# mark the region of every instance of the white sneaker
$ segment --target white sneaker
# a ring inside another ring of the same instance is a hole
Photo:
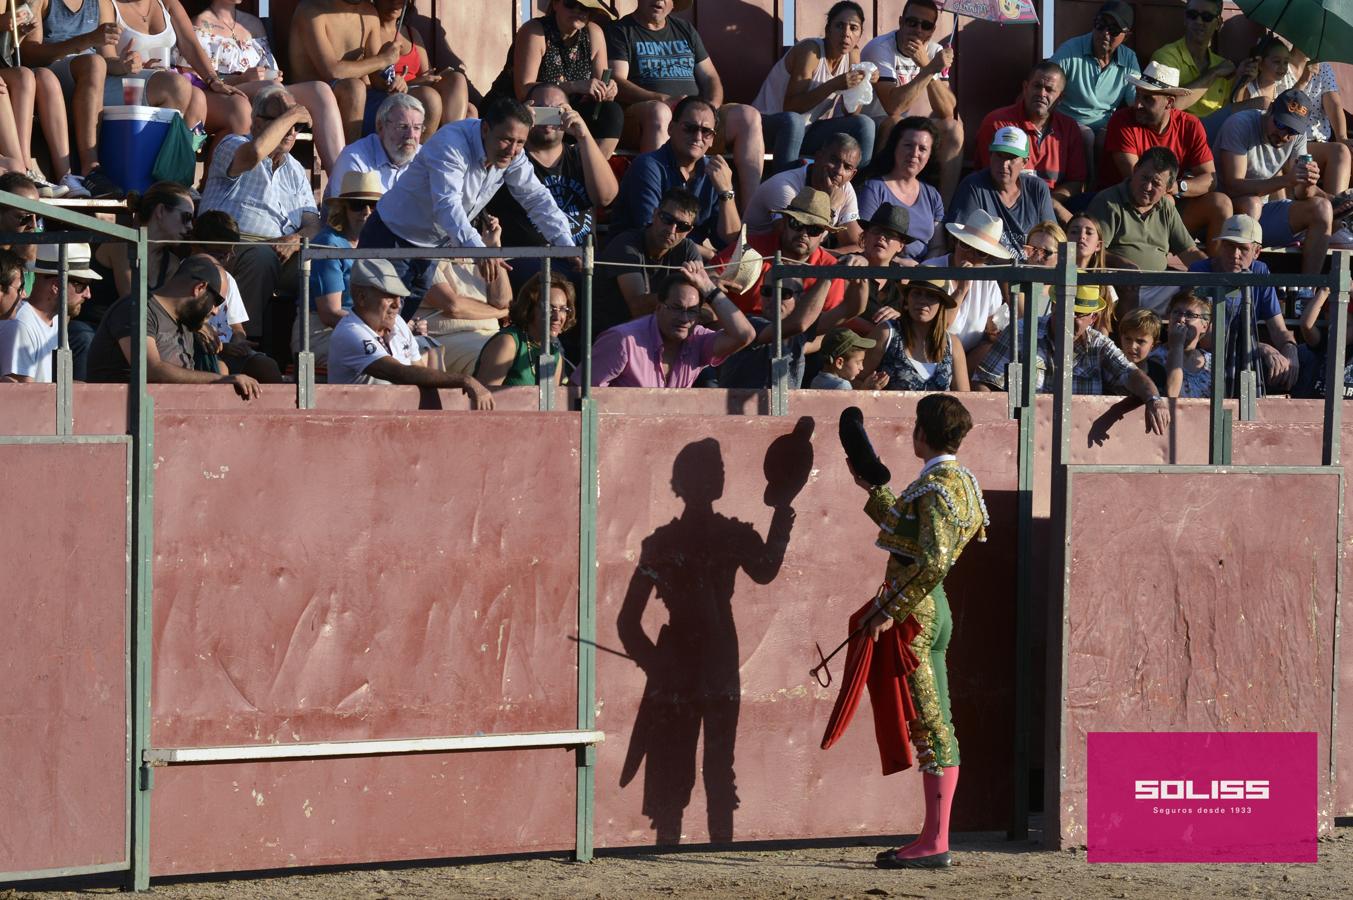
[[[72,174],[68,174],[62,178],[60,186],[65,189],[63,193],[67,196],[74,198],[87,198],[91,196],[90,192],[84,185],[82,179]]]

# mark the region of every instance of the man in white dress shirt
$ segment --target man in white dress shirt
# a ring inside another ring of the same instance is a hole
[[[530,161],[523,152],[533,120],[528,108],[511,98],[492,102],[481,119],[467,119],[441,128],[421,149],[407,170],[382,198],[364,228],[358,245],[365,248],[450,247],[485,247],[475,222],[499,188],[507,187],[550,246],[574,246],[569,219],[558,207],[552,195],[536,177]],[[428,287],[433,269],[429,260],[391,260],[410,293],[402,314],[406,319],[412,317]],[[487,281],[497,276],[504,267],[502,259],[484,260],[478,268]]]

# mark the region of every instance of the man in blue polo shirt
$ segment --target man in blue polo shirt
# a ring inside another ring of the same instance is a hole
[[[717,123],[717,113],[710,103],[696,97],[687,97],[676,107],[669,139],[660,149],[636,157],[623,178],[612,211],[612,229],[616,232],[649,224],[666,191],[674,187],[686,188],[699,200],[700,208],[690,238],[698,244],[706,258],[713,255],[714,249],[703,245],[707,238],[715,245],[733,241],[741,228],[741,220],[735,201],[732,170],[721,157],[706,155],[714,139]]]
[[[1058,109],[1081,125],[1087,151],[1093,148],[1090,166],[1094,168],[1109,118],[1118,107],[1133,103],[1136,93],[1128,78],[1141,72],[1137,55],[1123,43],[1134,25],[1134,9],[1122,0],[1110,0],[1100,7],[1093,21],[1092,31],[1067,40],[1055,52],[1052,59],[1062,67],[1066,77],[1066,85]]]

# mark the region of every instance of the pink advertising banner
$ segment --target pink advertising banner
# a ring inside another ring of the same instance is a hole
[[[1179,733],[1093,732],[1088,734],[1087,856],[1091,863],[1181,862],[1186,863],[1312,863],[1317,862],[1318,742],[1315,732],[1229,733],[1183,732]]]

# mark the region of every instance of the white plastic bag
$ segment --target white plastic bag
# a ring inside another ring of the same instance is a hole
[[[865,79],[855,87],[842,91],[840,95],[843,107],[847,113],[856,113],[872,102],[874,98],[874,92],[872,80],[877,70],[876,64],[869,62],[861,62],[853,65],[850,71],[860,71],[865,73]]]

